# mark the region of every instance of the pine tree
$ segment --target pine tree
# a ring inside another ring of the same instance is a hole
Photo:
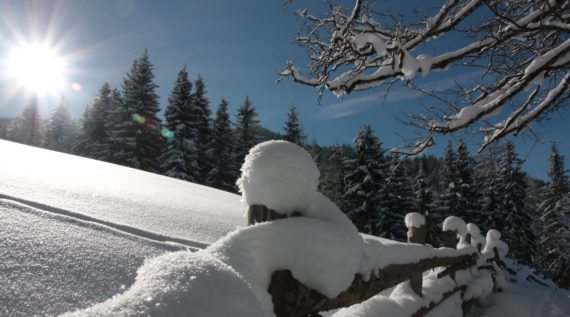
[[[476,224],[478,225],[483,232],[497,228],[497,219],[500,218],[499,201],[499,185],[497,180],[498,176],[495,162],[491,155],[481,162],[478,169],[479,181],[483,189],[479,202],[480,207],[479,220]]]
[[[327,161],[327,165],[322,174],[320,190],[343,211],[345,209],[343,195],[345,185],[344,182],[344,178],[346,173],[344,163],[343,163],[346,159],[343,149],[338,142],[332,147],[332,151]]]
[[[475,210],[475,198],[473,180],[473,173],[469,156],[465,142],[461,139],[458,144],[457,149],[457,157],[454,174],[457,196],[456,205],[452,207],[455,211],[455,215],[461,218],[466,222],[480,223],[480,220]]]
[[[207,184],[218,189],[234,192],[236,191],[235,182],[237,175],[237,168],[233,153],[233,133],[231,126],[230,116],[228,112],[228,102],[222,99],[216,113],[216,117],[214,121],[212,147],[212,162],[213,167],[210,172],[208,177]]]
[[[81,125],[81,131],[78,143],[75,150],[80,155],[100,160],[106,158],[106,153],[110,135],[107,124],[108,120],[108,115],[111,110],[111,89],[108,83],[104,83],[100,89],[92,105],[88,106],[84,112]]]
[[[167,139],[160,158],[160,170],[164,175],[188,181],[196,181],[198,176],[197,153],[195,146],[196,140],[196,132],[191,125],[191,93],[192,85],[188,78],[188,74],[185,66],[178,74],[177,78],[168,100],[168,105],[165,112],[165,126],[162,130],[162,135]]]
[[[569,220],[570,214],[570,201],[568,177],[564,168],[564,157],[558,153],[557,147],[553,145],[550,157],[550,167],[548,171],[550,182],[546,187],[544,201],[540,208],[542,213],[543,229],[539,245],[540,254],[539,252],[538,264],[546,275],[558,284],[559,287],[566,288],[570,287],[570,273],[567,266],[570,265],[570,244],[569,246],[570,236]]]
[[[397,153],[392,153],[390,157],[390,169],[389,176],[384,187],[383,204],[385,214],[382,225],[384,229],[381,233],[382,236],[392,239],[402,241],[406,239],[406,229],[404,223],[404,218],[405,214],[415,211],[415,202],[411,179],[406,174],[402,162]]]
[[[354,140],[355,148],[355,157],[345,161],[345,167],[347,171],[345,181],[344,200],[347,206],[346,210],[347,214],[361,232],[378,235],[383,234],[385,235],[389,233],[383,225],[385,215],[382,205],[383,190],[382,185],[385,181],[386,169],[386,164],[379,141],[375,136],[371,126],[367,125],[358,134]]]
[[[158,164],[157,159],[161,153],[162,139],[160,133],[160,121],[156,114],[160,111],[158,96],[155,91],[158,86],[153,82],[154,77],[153,70],[153,66],[150,62],[147,50],[145,50],[144,54],[138,59],[134,61],[130,70],[126,75],[123,82],[123,102],[126,112],[124,119],[120,124],[118,128],[116,137],[121,139],[122,150],[115,154],[114,160],[130,167],[141,169],[147,171],[154,172],[158,171]]]
[[[11,121],[7,128],[7,138],[12,141],[34,146],[39,146],[44,143],[45,133],[45,127],[38,108],[37,102],[37,98],[34,98],[30,104],[23,109],[20,115]]]
[[[306,138],[300,125],[297,111],[295,106],[291,106],[288,113],[288,117],[285,123],[284,132],[285,130],[284,140],[294,143],[304,148]]]
[[[428,229],[428,234],[426,238],[426,243],[432,243],[433,238],[432,238],[435,233],[434,226],[431,225],[432,221],[431,216],[433,205],[433,194],[431,189],[426,183],[425,179],[426,177],[424,165],[424,161],[422,159],[419,166],[418,172],[415,178],[414,186],[416,202],[416,211],[424,215],[426,221],[426,225]]]
[[[259,126],[259,122],[257,118],[258,115],[255,108],[251,103],[249,97],[246,97],[243,105],[238,109],[237,120],[237,126],[235,131],[236,135],[236,161],[240,167],[243,163],[247,154],[248,154],[250,149],[258,143]]]
[[[522,161],[518,158],[513,145],[511,142],[506,142],[502,157],[500,163],[498,175],[498,192],[500,216],[496,221],[497,229],[502,232],[503,237],[505,241],[509,246],[513,257],[526,264],[530,264],[535,251],[535,235],[530,229],[530,225],[533,221],[525,208],[526,190],[525,192],[526,185],[525,176],[521,170]]]
[[[206,97],[206,90],[203,78],[199,75],[194,84],[195,90],[191,97],[192,106],[191,109],[191,123],[196,132],[196,147],[198,171],[198,182],[203,184],[207,181],[208,174],[211,169],[210,148],[210,142],[212,137],[211,116],[211,110],[209,105],[209,101]]]
[[[45,148],[67,153],[71,153],[74,143],[76,140],[78,132],[78,127],[69,109],[67,101],[62,97],[60,102],[53,113],[48,124],[46,133]]]
[[[449,141],[444,154],[443,162],[443,166],[440,184],[441,188],[441,192],[436,202],[437,206],[433,216],[434,224],[437,231],[440,231],[441,225],[445,218],[459,213],[460,212],[454,208],[458,205],[458,195],[455,175],[456,155],[453,149],[451,141]]]

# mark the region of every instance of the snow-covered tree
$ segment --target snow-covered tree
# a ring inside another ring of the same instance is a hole
[[[382,225],[384,229],[381,233],[381,235],[388,238],[402,241],[406,241],[406,228],[404,224],[404,217],[407,213],[416,211],[415,207],[416,205],[411,179],[406,173],[403,163],[400,159],[398,153],[392,152],[390,159],[389,173],[384,188],[382,204],[384,208],[384,215]]]
[[[234,137],[231,125],[230,116],[228,110],[228,102],[224,99],[222,99],[216,113],[216,117],[214,121],[212,138],[212,168],[208,176],[207,182],[208,186],[232,192],[236,191],[235,183],[238,173],[234,155]]]
[[[477,123],[485,124],[489,135],[481,141],[482,148],[508,135],[520,133],[533,121],[546,116],[557,108],[567,106],[570,95],[570,40],[567,35],[569,27],[568,17],[569,3],[563,0],[543,1],[539,0],[469,1],[445,0],[437,10],[418,14],[417,20],[392,15],[372,1],[356,0],[352,10],[331,5],[329,12],[321,16],[313,14],[307,10],[299,10],[298,15],[305,21],[296,39],[299,46],[307,49],[309,61],[307,75],[290,61],[282,74],[282,78],[292,77],[294,81],[329,91],[340,95],[377,86],[392,85],[399,81],[418,90],[435,101],[441,101],[442,111],[432,110],[414,116],[413,125],[426,131],[424,137],[412,144],[412,153],[416,153],[434,144],[434,135],[445,134],[470,127]],[[418,72],[427,77],[431,71],[446,71],[453,65],[463,67],[486,68],[482,76],[493,79],[474,81],[471,87],[464,83],[456,89],[454,94],[435,88],[427,92],[413,83]],[[514,106],[506,118],[492,119],[507,102]],[[451,46],[445,41],[452,36],[463,39]],[[433,52],[431,56],[420,52]]]
[[[236,161],[241,168],[244,160],[250,149],[258,143],[259,120],[257,118],[258,114],[257,114],[255,106],[253,106],[248,96],[247,95],[244,104],[238,109],[237,120],[237,126],[235,131],[236,137]]]
[[[564,157],[558,153],[556,146],[552,146],[552,152],[550,158],[550,166],[548,173],[550,181],[546,188],[544,201],[540,207],[542,214],[543,228],[539,245],[539,254],[538,263],[544,273],[561,287],[566,288],[570,287],[570,274],[568,267],[570,264],[570,201],[568,177],[564,168]]]
[[[210,144],[212,136],[211,115],[211,110],[209,105],[209,101],[206,96],[207,91],[202,77],[199,75],[194,84],[195,89],[191,96],[191,124],[196,132],[196,147],[198,171],[198,182],[203,184],[207,181],[208,174],[211,169],[210,148]]]
[[[79,132],[77,123],[75,119],[72,115],[69,109],[68,102],[62,97],[60,102],[52,114],[46,130],[46,135],[45,146],[46,148],[62,152],[71,153],[75,142]]]
[[[103,155],[102,152],[106,152],[110,136],[110,133],[108,129],[108,115],[111,108],[111,88],[108,83],[104,83],[100,89],[92,104],[85,109],[81,122],[81,130],[79,140],[74,150],[80,155],[96,159],[102,159],[103,156],[108,157],[108,155]]]
[[[378,235],[389,235],[388,228],[384,227],[384,221],[385,213],[382,206],[383,188],[386,178],[386,163],[379,141],[370,125],[366,125],[358,134],[354,139],[355,151],[355,157],[345,160],[345,167],[347,171],[345,181],[344,200],[346,204],[346,213],[361,232]]]
[[[22,110],[21,114],[11,121],[7,128],[7,136],[9,140],[33,146],[39,146],[43,144],[45,136],[45,127],[38,108],[37,99],[33,99],[31,103]]]
[[[456,210],[455,215],[460,217],[467,222],[480,223],[480,222],[475,209],[475,197],[473,181],[473,174],[470,157],[465,143],[462,139],[458,141],[457,150],[457,158],[455,166],[455,178],[457,197],[456,206],[454,206],[454,210]]]
[[[294,143],[302,147],[306,144],[306,138],[304,134],[298,118],[298,113],[295,106],[291,106],[288,112],[287,122],[285,122],[284,131],[285,131],[284,140]]]
[[[513,257],[526,264],[530,264],[535,253],[536,247],[536,238],[530,227],[532,220],[528,212],[525,208],[526,192],[526,182],[524,173],[521,170],[522,161],[517,156],[513,143],[506,141],[499,167],[497,183],[498,183],[498,194],[499,209],[500,213],[495,222],[496,228],[502,232],[505,241],[509,246]]]
[[[435,233],[435,228],[438,226],[431,225],[432,221],[433,197],[432,189],[428,186],[425,180],[426,177],[424,165],[423,161],[420,161],[418,172],[415,178],[414,184],[415,196],[415,207],[416,211],[424,215],[426,221],[426,225],[428,229],[428,235],[426,239],[427,243],[432,243],[432,237]]]
[[[168,105],[165,112],[165,125],[162,130],[162,135],[167,139],[160,158],[160,170],[164,175],[188,181],[196,181],[198,177],[197,152],[195,147],[196,139],[196,132],[191,125],[191,93],[192,85],[188,78],[188,74],[185,66],[178,74],[177,78],[168,100]]]
[[[332,147],[332,151],[327,161],[326,166],[321,175],[321,183],[320,190],[342,210],[345,209],[343,197],[345,183],[344,185],[345,170],[344,161],[346,160],[343,149],[338,142]]]
[[[146,49],[142,56],[133,62],[133,64],[123,81],[123,87],[122,99],[126,112],[125,120],[120,125],[116,137],[121,139],[122,148],[120,152],[115,154],[115,160],[130,167],[141,169],[147,171],[154,172],[158,172],[158,158],[161,152],[161,148],[163,141],[160,133],[161,127],[160,119],[156,116],[160,110],[159,98],[155,91],[158,87],[154,82],[153,66],[149,59],[148,51]]]
[[[492,156],[489,156],[482,161],[478,166],[477,171],[477,178],[482,188],[482,192],[478,202],[479,202],[479,221],[477,223],[481,230],[486,231],[490,229],[497,228],[497,218],[499,218],[501,214],[499,207],[499,186],[497,178],[497,172],[496,163]]]
[[[458,194],[455,174],[456,164],[456,156],[451,141],[449,141],[444,154],[442,172],[440,176],[441,190],[436,202],[436,209],[433,215],[434,221],[434,225],[439,228],[446,217],[454,215],[462,217],[462,211],[455,208],[458,206]]]

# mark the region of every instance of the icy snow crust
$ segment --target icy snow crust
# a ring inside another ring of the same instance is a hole
[[[104,300],[122,291],[134,282],[137,268],[141,265],[146,257],[153,257],[173,249],[171,246],[149,240],[94,224],[80,221],[68,217],[56,215],[20,204],[0,199],[0,316],[16,317],[21,316],[52,315],[79,308],[83,308]]]

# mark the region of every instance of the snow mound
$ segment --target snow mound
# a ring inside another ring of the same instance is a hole
[[[418,228],[425,225],[425,217],[419,213],[413,212],[414,213],[410,213],[406,214],[405,219],[405,224],[408,229],[413,228]]]
[[[263,205],[279,213],[286,214],[307,209],[311,203],[316,192],[319,182],[319,170],[309,154],[302,148],[292,143],[285,141],[268,141],[259,144],[250,150],[241,169],[242,174],[237,183],[244,200],[249,205]]]
[[[313,218],[329,222],[337,225],[345,229],[357,234],[358,230],[349,218],[327,197],[318,191],[313,197],[311,203],[307,209],[303,212],[300,213],[307,217]]]
[[[67,316],[184,316],[196,311],[199,316],[263,316],[261,308],[249,285],[230,267],[203,251],[192,253],[188,251],[180,251],[160,256],[146,261],[144,265],[140,268],[135,282],[129,290],[106,301],[87,309],[64,315]]]
[[[288,269],[297,280],[311,288],[329,297],[335,297],[350,286],[360,266],[363,255],[363,243],[362,238],[359,234],[346,230],[340,230],[336,225],[315,219],[303,217],[296,217],[263,223],[234,231],[225,238],[210,246],[206,250],[232,267],[243,276],[246,280],[257,288],[256,294],[266,309],[272,310],[272,303],[267,291],[270,281],[271,275],[274,271]]]

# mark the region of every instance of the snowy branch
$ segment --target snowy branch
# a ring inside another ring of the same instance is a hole
[[[303,9],[297,13],[305,22],[304,29],[296,38],[298,45],[307,49],[310,61],[306,76],[290,61],[279,79],[291,78],[296,82],[332,92],[338,96],[387,84],[386,80],[399,78],[405,82],[413,81],[417,73],[427,76],[430,71],[447,71],[452,64],[486,68],[485,75],[475,89],[463,88],[457,91],[458,100],[444,102],[447,115],[432,116],[429,120],[424,115],[425,124],[414,124],[428,132],[409,153],[417,153],[434,144],[432,136],[462,130],[480,122],[488,123],[487,130],[493,134],[482,141],[482,148],[511,133],[518,133],[532,121],[539,119],[552,108],[567,104],[568,92],[557,88],[556,81],[567,88],[566,81],[561,79],[570,71],[570,47],[569,32],[570,3],[561,0],[534,1],[448,0],[432,17],[424,16],[416,23],[407,25],[388,14],[380,14],[368,7],[366,1],[358,0],[350,13],[344,7],[331,7],[330,13],[320,18]],[[449,33],[461,33],[469,38],[463,46],[448,52],[439,47],[436,51],[439,55],[414,54],[415,50],[425,47],[427,42],[434,41]],[[488,119],[495,116],[506,102],[516,104],[522,97],[525,101],[518,105],[508,119],[503,122],[489,124]],[[471,14],[487,10],[486,19],[479,22],[464,22]],[[446,99],[441,92],[433,90],[428,95],[439,101]],[[536,84],[531,96],[526,90]],[[522,124],[521,118],[529,119]]]

